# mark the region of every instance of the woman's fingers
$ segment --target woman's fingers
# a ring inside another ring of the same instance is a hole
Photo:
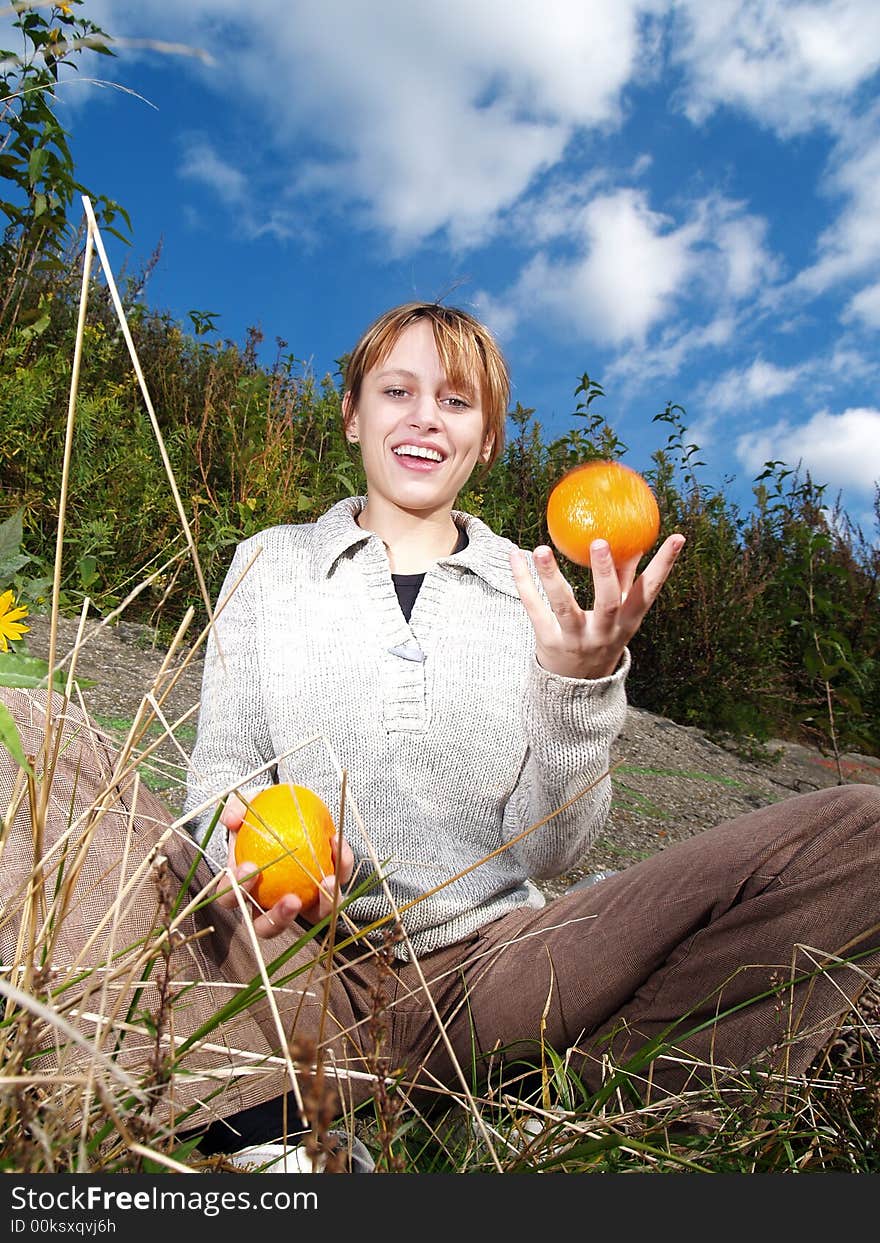
[[[224,909],[241,911],[243,906],[251,918],[256,935],[262,939],[270,939],[289,927],[302,912],[302,902],[296,894],[285,894],[269,910],[263,911],[251,893],[259,871],[252,865],[245,863],[240,865],[230,865],[220,879],[216,904]]]
[[[287,894],[277,901],[271,909],[265,912],[254,913],[258,908],[252,908],[252,915],[254,931],[260,939],[270,939],[283,932],[293,924],[302,912],[302,902],[296,895]]]
[[[636,626],[640,623],[653,604],[672,570],[685,542],[684,535],[674,534],[666,539],[640,576],[636,579],[626,600],[628,612],[637,619]]]
[[[227,852],[226,883],[221,883],[216,902],[225,909],[231,909],[237,905],[234,887],[229,879],[230,874],[235,877],[240,886],[248,893],[253,886],[257,874],[255,869],[246,863],[238,865],[235,854],[235,835],[241,826],[246,809],[245,805],[237,795],[230,793],[219,818],[220,823],[227,829]]]
[[[352,849],[346,840],[342,840],[341,859],[337,859],[338,847],[338,836],[334,835],[331,844],[333,863],[339,875],[341,884],[347,884],[351,877],[354,867],[354,857]]]
[[[584,612],[577,603],[573,590],[560,570],[552,549],[542,544],[535,549],[534,560],[552,612],[560,626],[565,627],[570,624],[580,624]]]
[[[636,577],[636,573],[642,554],[637,554],[616,564],[616,568],[622,601],[626,600],[633,586]]]
[[[220,816],[220,823],[229,830],[236,831],[240,828],[247,810],[246,805],[238,795],[231,792],[227,798]]]
[[[525,555],[519,549],[511,552],[510,561],[514,582],[520,597],[534,628],[537,634],[545,627],[547,619],[547,606],[541,598],[530,573]]]
[[[246,863],[241,865],[236,864],[234,858],[230,855],[230,861],[227,866],[219,881],[216,901],[218,905],[224,909],[232,909],[237,907],[236,886],[233,882],[233,877],[239,888],[248,896],[256,881],[258,872],[254,866]]]
[[[546,670],[573,678],[594,678],[607,676],[614,671],[627,644],[633,637],[664,584],[685,541],[679,533],[668,537],[641,575],[637,577],[638,555],[616,564],[607,540],[594,540],[590,548],[593,595],[592,608],[587,612],[580,607],[571,587],[561,571],[551,548],[543,544],[534,550],[534,562],[545,599],[531,575],[525,555],[518,549],[510,554],[514,582],[534,628],[537,660]]]
[[[547,641],[558,626],[579,625],[584,615],[570,586],[562,574],[551,549],[540,545],[534,552],[534,559],[547,599],[542,598],[529,571],[524,554],[518,550],[511,554],[510,562],[516,587],[539,639]]]
[[[592,576],[594,589],[593,614],[601,621],[612,621],[616,618],[624,598],[620,578],[607,541],[603,540],[594,540],[590,546]]]
[[[289,894],[285,895],[269,910],[261,913],[255,905],[252,909],[253,926],[257,936],[263,939],[269,939],[286,930],[298,919],[305,923],[312,924],[319,922],[331,914],[336,899],[341,897],[341,892],[337,892],[336,876],[331,873],[324,876],[319,887],[319,896],[315,903],[306,909],[297,895]]]
[[[319,895],[317,900],[313,905],[302,912],[303,919],[311,924],[316,923],[330,915],[333,909],[335,899],[342,896],[341,891],[337,896],[336,883],[336,877],[332,874],[328,874],[323,878],[319,887]],[[343,882],[340,877],[340,887]]]
[[[219,882],[216,903],[224,909],[241,909],[240,895],[252,919],[255,932],[262,939],[272,938],[289,927],[298,918],[313,924],[325,918],[331,913],[337,893],[336,873],[331,872],[323,877],[320,884],[318,900],[308,908],[304,908],[301,900],[296,894],[285,894],[270,910],[262,911],[252,893],[259,871],[254,865],[246,863],[238,864],[232,858]],[[339,888],[347,883],[353,873],[354,859],[353,853],[347,842],[343,842],[342,861],[339,871]],[[334,843],[333,855],[335,861],[336,848]]]

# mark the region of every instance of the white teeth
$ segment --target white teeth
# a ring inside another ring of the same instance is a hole
[[[443,457],[438,451],[423,447],[412,445],[400,445],[392,451],[399,456],[411,456],[439,462],[443,462]]]

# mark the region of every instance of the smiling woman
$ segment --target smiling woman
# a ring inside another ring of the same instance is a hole
[[[181,876],[198,853],[198,927],[181,942],[173,973],[185,1051],[208,1036],[214,1123],[195,1132],[200,1150],[273,1158],[300,1127],[326,1128],[328,1107],[303,1091],[289,1064],[320,1066],[339,1114],[374,1101],[387,1111],[389,1082],[423,1108],[450,1092],[467,1097],[510,1066],[545,1066],[549,1046],[589,1093],[601,1093],[616,1068],[646,1101],[685,1089],[736,1090],[744,1075],[801,1075],[880,964],[875,882],[880,858],[880,789],[856,784],[789,799],[718,825],[603,880],[547,901],[535,882],[561,876],[579,862],[605,824],[611,798],[610,749],[625,719],[629,645],[677,561],[684,538],[668,534],[639,576],[634,565],[616,567],[606,539],[589,543],[593,600],[582,607],[547,546],[522,550],[455,505],[473,470],[499,452],[508,396],[506,364],[487,329],[456,308],[412,303],[390,310],[369,329],[350,357],[343,408],[346,432],[364,456],[367,495],[342,499],[312,524],[272,526],[235,549],[205,655],[201,707],[179,843],[153,801],[101,813],[122,835],[131,818],[142,832],[127,861],[136,868],[157,839]],[[318,895],[281,892],[261,906],[252,864],[235,858],[238,835],[256,793],[283,782],[306,789],[336,815],[329,859],[310,860]],[[34,839],[24,826],[9,835],[0,878],[9,896],[27,891]],[[101,866],[76,912],[86,931],[102,922]],[[202,1010],[227,986],[230,997],[219,1033]],[[48,815],[40,866],[68,822]],[[85,743],[69,762],[68,782],[80,792]],[[191,988],[190,947],[200,953],[205,989]],[[112,802],[119,784],[109,759],[101,797]]]
[[[681,1015],[690,1016],[671,1056],[656,1056],[648,1078],[664,1092],[761,1061],[779,1041],[780,1005],[766,990],[808,930],[820,928],[831,953],[875,924],[870,875],[880,853],[878,792],[871,788],[826,793],[744,817],[601,882],[545,903],[533,881],[562,874],[584,854],[606,818],[610,800],[609,751],[624,719],[629,643],[671,571],[684,540],[669,534],[638,578],[633,565],[617,570],[606,540],[592,540],[593,608],[581,608],[548,547],[523,552],[454,504],[475,468],[499,454],[509,393],[506,364],[488,330],[463,311],[428,303],[409,303],[386,312],[367,330],[350,357],[342,406],[346,436],[361,448],[367,495],[341,500],[312,525],[276,527],[240,545],[229,571],[205,665],[201,715],[187,799],[192,831],[218,869],[228,868],[247,886],[231,848],[245,812],[241,796],[273,781],[301,782],[334,808],[345,795],[344,833],[319,900],[306,911],[293,893],[252,914],[258,937],[287,939],[295,926],[330,915],[335,895],[352,890],[343,918],[364,940],[318,975],[333,1021],[324,1023],[322,1053],[352,1103],[364,1102],[375,1089],[371,1045],[377,994],[387,1002],[385,1054],[412,1092],[438,1083],[467,1090],[469,1073],[504,1049],[537,1057],[542,1038],[564,1053],[592,1090],[602,1083],[604,1058],[630,1057]],[[865,976],[855,972],[814,988],[804,1003],[804,1030],[784,1045],[789,1067],[804,1067]],[[260,1140],[280,1126],[278,1110],[255,1081],[249,1135]],[[299,1035],[312,1033],[296,993],[282,1002]],[[330,740],[332,756],[300,745],[309,734]],[[222,833],[207,837],[211,806],[220,801]],[[866,964],[879,965],[876,929]]]

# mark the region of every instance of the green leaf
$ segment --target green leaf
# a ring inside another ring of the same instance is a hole
[[[37,147],[31,152],[28,164],[28,173],[29,183],[32,187],[37,184],[48,160],[48,153],[44,147]]]
[[[0,524],[0,566],[2,566],[5,558],[18,553],[23,536],[22,510],[18,510],[10,516],[7,520]]]
[[[78,571],[80,578],[80,584],[84,590],[88,590],[94,583],[97,577],[97,559],[92,555],[88,554],[80,558],[78,565]]]
[[[47,687],[49,668],[47,661],[18,652],[0,652],[0,685],[16,688],[29,689],[40,689]],[[63,670],[56,670],[52,685],[61,690],[66,686],[67,676]],[[76,684],[83,688],[94,686],[94,681],[76,677]]]
[[[845,690],[835,689],[834,694],[836,699],[848,708],[854,713],[861,714],[863,710],[860,700],[853,694]]]
[[[131,245],[131,239],[126,236],[114,227],[105,227],[104,232],[113,236],[127,245]]]
[[[8,557],[0,557],[0,585],[4,591],[8,588],[10,579],[29,562],[30,558],[27,554],[19,554]]]
[[[15,761],[28,772],[33,774],[23,749],[16,724],[11,714],[5,704],[0,703],[0,741],[10,753]]]
[[[28,562],[29,557],[21,552],[21,545],[23,538],[22,511],[18,510],[0,525],[0,590],[5,590],[12,575]]]

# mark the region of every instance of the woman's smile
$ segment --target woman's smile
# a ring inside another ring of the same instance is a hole
[[[392,448],[392,453],[401,466],[408,470],[419,472],[430,472],[442,466],[446,458],[446,454],[434,445],[421,444],[414,441],[407,441]]]

